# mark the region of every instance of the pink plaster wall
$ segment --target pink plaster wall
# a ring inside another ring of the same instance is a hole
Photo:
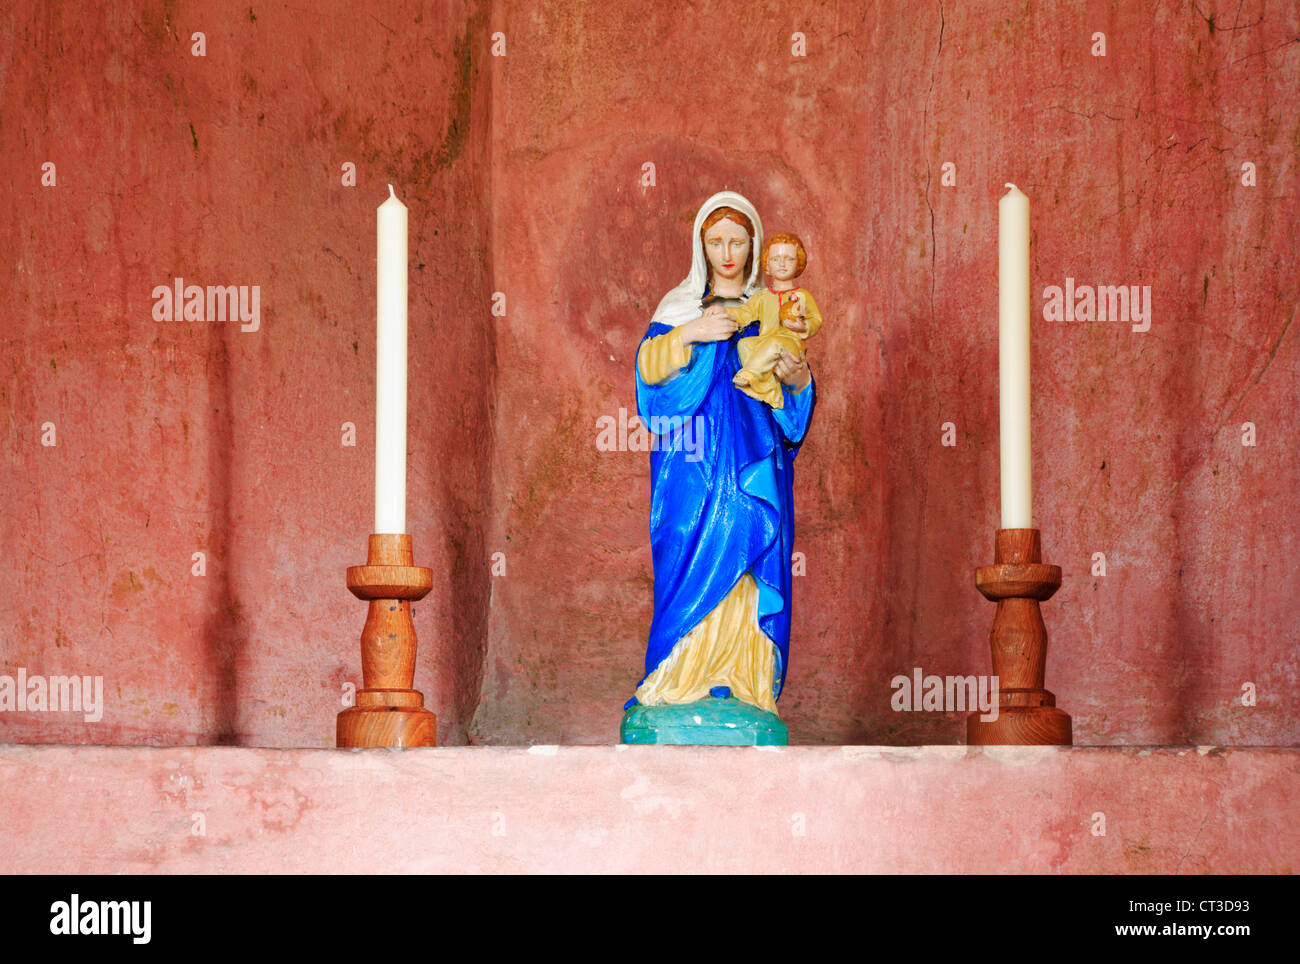
[[[1145,334],[1120,325],[1038,325],[1034,356],[1037,518],[1048,559],[1065,568],[1065,586],[1045,610],[1052,640],[1048,683],[1075,718],[1076,741],[1296,743],[1300,582],[1287,562],[1300,546],[1294,508],[1297,377],[1297,154],[1300,149],[1300,15],[1292,6],[1245,4],[1235,30],[1213,29],[1187,5],[1019,5],[802,5],[797,13],[740,17],[722,2],[680,13],[650,4],[632,32],[621,10],[601,3],[493,18],[515,45],[493,71],[494,198],[498,285],[515,299],[497,343],[500,380],[491,544],[510,550],[510,577],[496,581],[485,685],[474,731],[487,739],[609,740],[615,704],[637,680],[650,608],[646,455],[595,451],[595,418],[635,407],[631,374],[636,344],[660,295],[687,273],[690,220],[703,197],[724,186],[747,193],[770,229],[793,229],[810,242],[807,282],[828,321],[810,350],[820,389],[818,412],[796,468],[796,550],[806,553],[807,575],[796,581],[791,671],[781,708],[795,741],[912,743],[962,740],[960,717],[892,713],[889,683],[894,674],[986,672],[991,607],[972,588],[972,567],[990,561],[997,518],[996,200],[1011,179],[1034,198],[1034,305],[1048,283],[1151,284],[1155,322]],[[1239,185],[1245,160],[1265,172],[1254,189]],[[1259,445],[1242,448],[1239,424],[1254,421]],[[807,57],[791,57],[791,30],[806,34]],[[1093,552],[1107,555],[1106,578],[1089,577]],[[1245,681],[1259,688],[1258,706],[1238,705]],[[1090,55],[1094,31],[1107,33],[1107,57]],[[943,162],[956,164],[956,187],[940,186]],[[941,446],[941,425],[954,422],[958,445]],[[656,186],[638,186],[644,163],[655,164]],[[537,411],[541,375],[552,412]]]
[[[419,562],[436,570],[435,592],[416,611],[427,646],[415,679],[441,717],[444,738],[460,742],[477,698],[489,589],[483,534],[491,505],[489,412],[495,379],[490,330],[473,308],[487,303],[491,253],[481,6],[456,4],[402,14],[338,4],[307,20],[293,7],[241,8],[170,4],[21,5],[0,11],[0,154],[10,175],[0,196],[5,310],[2,395],[7,417],[0,636],[5,671],[103,675],[108,707],[99,725],[35,713],[0,715],[0,739],[25,742],[206,743],[331,746],[344,681],[360,682],[359,637],[365,609],[344,588],[343,569],[363,561],[373,518],[375,210],[393,181],[410,206],[409,524]],[[199,284],[260,284],[262,328],[154,322],[151,291],[178,276]],[[40,424],[55,422],[57,446],[41,447]],[[56,163],[57,187],[39,185],[44,161]],[[192,32],[206,34],[207,56],[191,56]],[[207,576],[190,575],[195,551],[207,553]],[[343,163],[356,164],[356,187],[342,186]],[[356,425],[356,447],[342,445],[344,422]]]
[[[973,589],[972,568],[990,561],[997,514],[995,199],[1012,179],[1034,200],[1033,294],[1065,281],[1151,285],[1155,316],[1149,333],[1114,324],[1037,324],[1034,352],[1035,519],[1066,583],[1044,610],[1052,640],[1047,676],[1081,743],[1297,744],[1300,665],[1296,436],[1300,111],[1300,11],[1278,3],[879,5],[814,4],[737,16],[735,5],[706,0],[690,10],[605,4],[325,4],[318,15],[254,5],[237,16],[192,3],[68,6],[23,3],[0,10],[0,310],[0,398],[7,415],[0,569],[0,672],[103,674],[109,699],[102,723],[38,714],[0,714],[2,742],[331,744],[342,683],[359,680],[360,605],[344,590],[342,568],[361,561],[372,509],[374,210],[391,179],[411,207],[410,523],[418,561],[436,569],[435,592],[415,610],[422,646],[417,675],[448,743],[610,742],[639,670],[650,610],[647,455],[596,450],[597,418],[633,408],[633,351],[658,298],[686,273],[690,219],[703,198],[724,186],[747,193],[770,228],[799,231],[812,253],[806,278],[828,320],[812,347],[820,405],[796,472],[797,543],[808,573],[796,581],[792,666],[782,709],[796,743],[958,742],[960,715],[892,713],[889,682],[896,673],[985,673],[991,607]],[[179,275],[200,284],[261,284],[262,330],[152,321],[150,291]],[[208,553],[208,575],[190,575],[192,552]],[[207,57],[190,56],[194,30],[207,33]],[[339,184],[344,161],[357,164],[357,188]],[[488,55],[493,31],[506,34],[506,57]],[[340,445],[342,422],[357,424],[357,447]],[[1089,576],[1092,553],[1106,553],[1107,576]],[[807,57],[791,56],[792,31],[806,34]],[[43,162],[57,164],[57,187],[40,185]],[[44,421],[56,423],[57,447],[39,444]],[[493,291],[506,294],[505,318],[488,313]],[[1240,184],[1244,161],[1257,165],[1258,186]],[[1090,55],[1094,32],[1106,33],[1107,56]],[[955,423],[957,446],[941,446],[942,423]],[[1258,688],[1257,706],[1240,705],[1244,682]],[[1240,445],[1247,419],[1259,444]]]

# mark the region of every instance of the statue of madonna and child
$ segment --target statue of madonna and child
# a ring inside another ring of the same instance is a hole
[[[793,465],[815,406],[815,388],[802,345],[822,323],[815,301],[794,282],[807,260],[798,237],[782,233],[765,240],[758,212],[741,194],[724,191],[708,199],[694,218],[690,275],[662,299],[640,344],[635,365],[638,415],[657,436],[651,448],[650,528],[654,574],[654,606],[643,676],[626,708],[620,732],[623,743],[786,744],[789,732],[775,710],[788,671],[791,622],[793,519]]]

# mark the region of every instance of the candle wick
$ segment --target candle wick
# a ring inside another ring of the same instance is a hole
[[[390,193],[390,196],[395,198],[395,194],[393,188],[391,184],[388,185]]]
[[[1015,184],[1009,182],[1005,182],[1004,186],[1013,190],[1018,190]]]

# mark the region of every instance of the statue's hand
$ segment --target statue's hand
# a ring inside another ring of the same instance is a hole
[[[780,382],[791,387],[797,392],[801,392],[811,382],[811,374],[805,359],[793,357],[783,349],[772,371]]]
[[[737,331],[737,324],[722,305],[712,305],[697,319],[680,326],[682,340],[684,345],[702,342],[714,342],[728,339]]]
[[[784,328],[800,333],[807,332],[808,328],[806,317],[806,305],[804,291],[796,291],[785,305],[790,309],[789,313],[792,317],[783,319],[781,323]]]

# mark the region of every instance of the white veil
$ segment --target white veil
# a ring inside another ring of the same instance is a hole
[[[758,287],[763,239],[763,231],[761,221],[753,205],[743,196],[734,192],[722,191],[709,198],[701,207],[695,219],[692,235],[692,263],[690,273],[683,282],[668,292],[661,301],[652,318],[652,323],[659,323],[674,327],[698,317],[701,313],[700,303],[708,278],[707,262],[700,237],[701,227],[708,216],[719,207],[732,207],[750,217],[755,233],[751,248],[753,262],[750,274],[745,284],[744,297],[750,296]]]

